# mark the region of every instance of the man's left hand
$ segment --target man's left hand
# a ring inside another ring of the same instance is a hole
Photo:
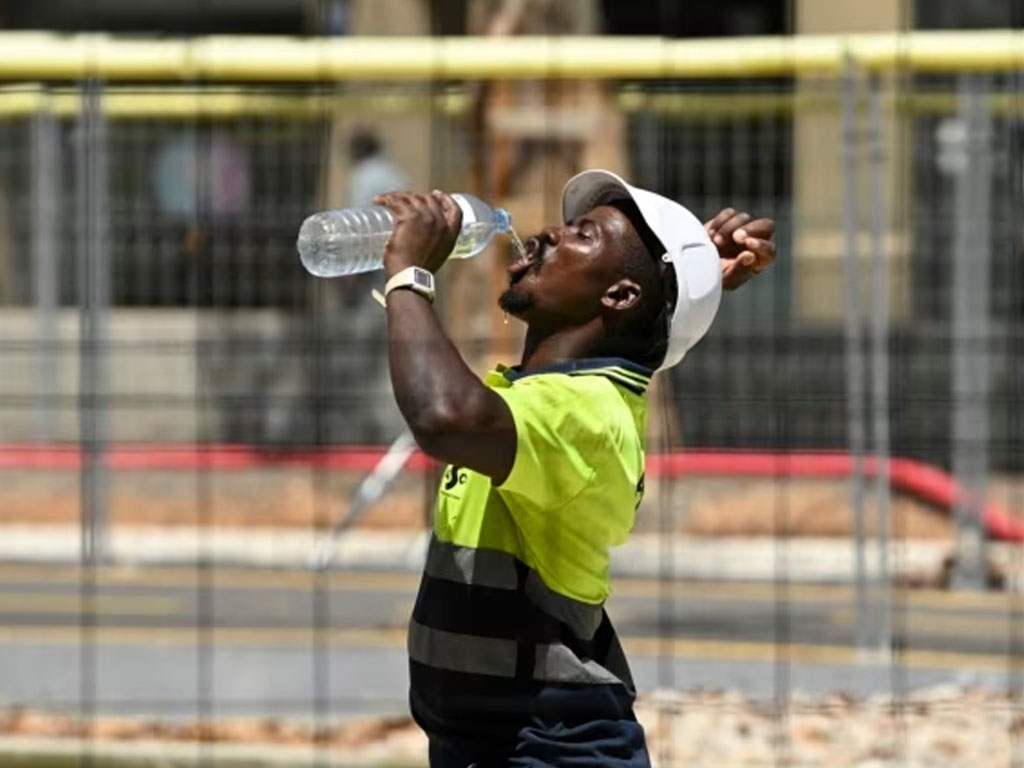
[[[462,212],[457,203],[448,195],[436,190],[429,194],[394,192],[375,197],[372,202],[390,209],[396,222],[386,246],[383,261],[388,277],[410,266],[420,267],[431,272],[437,272],[452,252],[461,229],[462,221]]]
[[[776,258],[776,247],[772,239],[775,229],[775,221],[765,218],[754,220],[748,212],[738,212],[732,208],[726,208],[704,225],[719,253],[722,265],[723,289],[734,290],[771,265]]]

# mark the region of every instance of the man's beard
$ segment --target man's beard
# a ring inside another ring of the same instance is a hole
[[[504,312],[517,317],[523,314],[534,307],[535,303],[533,296],[527,293],[518,290],[514,287],[510,287],[503,292],[499,298],[498,305]]]

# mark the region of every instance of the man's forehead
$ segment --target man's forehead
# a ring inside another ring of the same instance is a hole
[[[599,215],[605,224],[605,228],[628,237],[635,237],[653,258],[658,259],[666,250],[659,237],[651,230],[638,206],[630,199],[623,199],[606,202],[594,208],[592,212],[600,211]]]
[[[615,205],[607,203],[603,203],[594,207],[577,217],[573,222],[578,222],[586,220],[590,220],[603,225],[607,225],[615,231],[630,231],[633,226],[628,216]]]

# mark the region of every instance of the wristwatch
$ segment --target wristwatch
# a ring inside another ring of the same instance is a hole
[[[435,295],[435,286],[434,275],[429,271],[419,267],[413,266],[404,269],[392,276],[386,283],[384,294],[386,298],[395,289],[409,289],[423,296],[433,303]]]

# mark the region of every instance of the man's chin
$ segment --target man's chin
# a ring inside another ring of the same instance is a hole
[[[502,293],[498,300],[498,304],[501,309],[508,314],[519,319],[523,319],[524,315],[534,306],[534,300],[532,296],[524,292],[518,290],[514,287],[510,287]]]

